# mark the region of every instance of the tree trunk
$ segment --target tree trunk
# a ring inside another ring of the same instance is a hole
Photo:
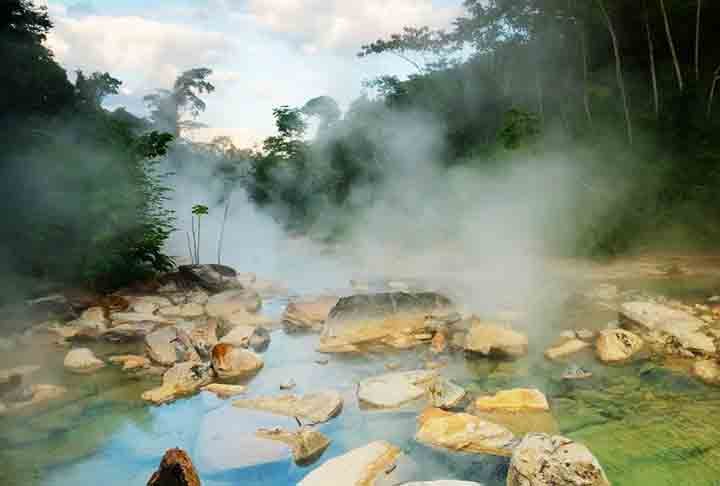
[[[696,21],[695,38],[695,67],[696,81],[700,81],[700,63],[699,59],[700,45],[700,31],[702,0],[698,0],[697,3]]]
[[[660,4],[663,17],[664,21],[665,29],[669,46],[673,60],[675,70],[679,88],[681,92],[684,90],[684,86],[683,77],[677,54],[671,32],[670,27],[669,21],[666,10],[664,0],[660,0]]]
[[[659,117],[660,108],[658,88],[654,53],[654,48],[648,12],[646,8],[644,18],[647,37],[649,56],[651,79],[652,83],[654,107],[656,118]]]
[[[592,131],[593,128],[593,121],[590,104],[588,83],[589,65],[585,30],[581,28],[580,36],[583,67],[583,103],[588,125]]]
[[[626,130],[629,143],[631,146],[633,143],[633,133],[628,101],[623,76],[621,59],[619,45],[616,33],[613,26],[612,21],[606,8],[603,0],[596,0],[606,21],[607,25],[612,41],[616,67],[616,77],[622,100],[626,125]]]
[[[538,102],[538,108],[541,124],[544,124],[544,113],[543,92],[542,83],[541,83],[539,71],[536,71],[535,82],[536,80],[536,87]]]
[[[713,74],[713,78],[711,87],[708,98],[707,109],[706,114],[708,119],[711,117],[712,107],[715,92],[718,81],[720,81],[720,66],[718,66]]]

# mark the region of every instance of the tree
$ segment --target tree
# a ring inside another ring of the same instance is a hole
[[[669,48],[671,53],[679,90],[682,92],[684,88],[683,74],[681,69],[676,50],[672,34],[664,0],[659,0],[665,28],[665,30]]]
[[[307,116],[315,116],[319,118],[321,124],[320,126],[321,130],[326,130],[340,119],[342,113],[337,103],[333,98],[326,96],[321,96],[309,100],[300,111]]]
[[[212,70],[207,68],[195,68],[183,72],[175,81],[172,90],[162,89],[143,97],[151,112],[151,117],[157,128],[171,133],[175,136],[179,135],[182,129],[196,126],[192,121],[182,120],[183,116],[189,114],[194,121],[206,106],[200,95],[213,93],[216,87],[206,79],[212,74]]]
[[[122,82],[106,73],[95,72],[88,77],[80,70],[77,70],[75,85],[76,96],[80,105],[84,107],[88,107],[96,110],[101,108],[102,101],[109,95],[118,94]]]

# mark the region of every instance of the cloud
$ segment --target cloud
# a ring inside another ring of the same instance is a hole
[[[234,45],[226,36],[219,32],[200,30],[188,25],[165,23],[137,16],[109,16],[89,15],[76,18],[64,15],[62,9],[56,9],[54,19],[55,27],[48,37],[47,43],[61,63],[70,70],[79,69],[90,71],[107,71],[114,75],[132,73],[129,78],[124,77],[128,90],[135,91],[151,87],[168,87],[182,70],[197,66],[209,66],[220,64],[234,53]]]
[[[257,22],[274,32],[288,37],[296,41],[305,53],[313,53],[328,49],[347,51],[357,51],[361,45],[398,31],[408,25],[428,25],[436,28],[448,26],[451,21],[460,14],[460,6],[437,6],[430,0],[366,0],[357,2],[344,0],[249,0],[245,8],[248,14],[255,18]]]

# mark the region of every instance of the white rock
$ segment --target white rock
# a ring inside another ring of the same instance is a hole
[[[417,370],[411,371],[390,373],[366,379],[361,381],[358,388],[358,397],[361,403],[376,407],[387,408],[395,408],[423,397],[426,393],[428,388],[438,375],[436,371],[428,370]]]
[[[90,349],[86,348],[76,348],[69,351],[64,360],[64,366],[69,370],[76,373],[91,373],[105,366],[105,364],[102,360],[98,359]]]

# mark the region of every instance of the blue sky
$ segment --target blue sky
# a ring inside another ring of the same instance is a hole
[[[67,70],[107,71],[123,81],[123,94],[107,101],[114,106],[123,105],[136,112],[143,111],[142,96],[156,88],[169,87],[177,74],[185,69],[201,66],[213,68],[216,92],[206,98],[208,109],[199,119],[211,128],[195,135],[201,139],[224,134],[232,136],[238,145],[251,145],[273,132],[271,109],[282,104],[299,106],[312,97],[326,95],[335,97],[343,107],[360,94],[362,81],[386,73],[406,75],[413,69],[403,61],[387,55],[358,59],[356,54],[360,45],[399,30],[406,24],[444,26],[460,13],[461,0],[43,0],[49,7],[55,28],[47,43]]]

